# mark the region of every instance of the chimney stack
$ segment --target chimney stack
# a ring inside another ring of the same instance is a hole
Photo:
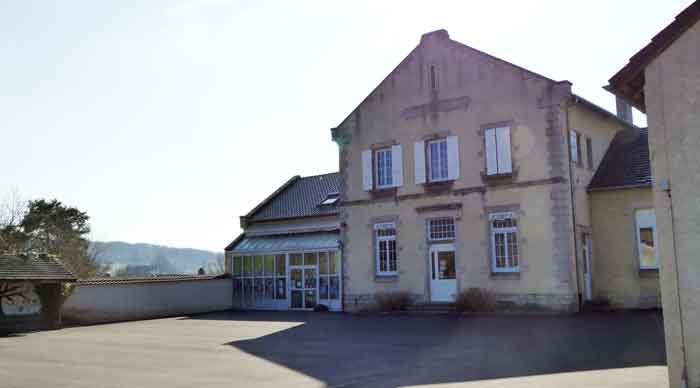
[[[633,120],[632,109],[630,105],[619,97],[616,96],[616,101],[617,117],[633,125]]]

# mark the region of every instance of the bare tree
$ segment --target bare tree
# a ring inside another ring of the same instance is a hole
[[[24,250],[24,246],[26,242],[26,237],[21,231],[21,223],[28,210],[28,202],[22,198],[17,189],[13,189],[0,200],[0,251],[18,252]]]

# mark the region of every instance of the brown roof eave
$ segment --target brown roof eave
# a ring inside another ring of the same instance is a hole
[[[647,112],[644,101],[644,70],[651,62],[690,28],[700,19],[700,1],[696,1],[677,15],[673,22],[656,34],[648,44],[631,57],[628,63],[614,75],[609,80],[609,85],[603,88],[621,97],[634,106],[643,112]]]

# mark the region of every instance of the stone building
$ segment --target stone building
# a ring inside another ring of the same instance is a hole
[[[653,178],[653,202],[658,225],[658,240],[661,269],[660,275],[670,387],[700,387],[700,262],[698,258],[700,227],[700,158],[697,151],[700,146],[700,22],[700,2],[696,1],[677,16],[674,21],[661,31],[620,70],[610,79],[608,89],[647,114],[649,129],[649,144]]]
[[[628,209],[630,201],[646,209],[649,205],[648,154],[626,159],[630,168],[618,171],[617,154],[637,151],[625,149],[627,139],[636,139],[635,146],[645,149],[646,132],[632,124],[630,107],[620,101],[616,115],[573,93],[569,81],[555,81],[450,39],[445,30],[425,34],[416,48],[331,133],[339,148],[340,173],[292,179],[240,219],[243,233],[227,247],[227,267],[234,280],[234,306],[269,309],[311,309],[320,304],[335,310],[356,311],[376,308],[378,295],[395,292],[409,295],[414,304],[450,303],[460,291],[472,288],[489,289],[501,303],[529,305],[560,311],[577,311],[586,301],[607,300],[613,307],[630,308],[659,306],[657,271],[638,256],[640,238],[648,236],[648,227],[638,234],[635,208]],[[619,202],[617,217],[610,217],[608,197]],[[630,231],[612,240],[605,230]],[[613,254],[615,244],[625,244],[624,255]],[[644,180],[633,188],[627,182]],[[637,167],[646,161],[646,171]]]
[[[461,289],[476,288],[489,289],[501,303],[536,304],[552,310],[573,311],[593,296],[590,270],[594,228],[587,186],[616,133],[622,130],[638,131],[626,114],[629,108],[622,104],[617,116],[572,93],[570,82],[551,79],[452,40],[445,29],[425,34],[418,45],[331,133],[340,148],[341,210],[345,309],[353,311],[371,307],[380,293],[409,292],[415,303],[450,302]],[[605,293],[605,284],[599,281],[599,293]]]

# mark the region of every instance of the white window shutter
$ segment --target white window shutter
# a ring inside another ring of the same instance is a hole
[[[497,174],[498,171],[497,156],[496,130],[493,128],[489,128],[484,131],[485,144],[486,162],[486,175],[492,175]]]
[[[401,145],[394,145],[391,147],[392,163],[392,181],[394,187],[399,187],[403,185],[403,174],[402,153],[402,149]]]
[[[414,142],[414,164],[415,184],[424,184],[426,181],[425,149],[425,145],[424,141]]]
[[[362,186],[364,191],[371,191],[373,187],[373,175],[372,154],[372,150],[366,150],[362,152]]]
[[[459,144],[457,136],[449,136],[446,138],[447,146],[448,168],[448,180],[455,180],[459,178],[460,174]]]
[[[501,127],[496,129],[496,139],[497,145],[498,173],[512,173],[511,141],[510,134],[510,127]]]

